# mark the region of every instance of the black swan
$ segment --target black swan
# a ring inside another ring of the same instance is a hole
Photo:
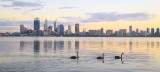
[[[96,59],[104,59],[104,54],[103,52],[102,56],[97,57]]]
[[[115,59],[122,59],[122,55],[125,53],[122,53],[121,56],[115,56]]]
[[[76,59],[79,58],[78,54],[78,50],[77,52],[77,56],[73,56],[69,57],[72,59]]]

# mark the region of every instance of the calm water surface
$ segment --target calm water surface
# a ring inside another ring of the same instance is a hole
[[[63,37],[0,37],[0,72],[160,72],[160,38],[117,38],[111,37],[112,38],[99,37],[83,38],[69,37],[71,38]],[[79,51],[79,54],[80,58],[75,60],[70,59],[69,57],[75,55],[76,55],[75,51]],[[114,56],[119,56],[123,52],[124,52],[123,59],[121,60],[116,60],[115,61]],[[96,57],[102,55],[103,52],[105,55],[104,60],[97,60]]]

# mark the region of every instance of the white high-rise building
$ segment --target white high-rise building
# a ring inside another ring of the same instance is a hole
[[[58,24],[57,29],[58,34],[60,34],[60,24],[59,26]]]
[[[24,25],[20,25],[20,32],[21,34],[24,33],[25,29]]]
[[[72,34],[71,27],[71,25],[68,25],[68,34]]]
[[[46,18],[44,26],[44,31],[48,31],[48,23]]]

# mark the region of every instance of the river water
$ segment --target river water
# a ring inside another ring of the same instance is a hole
[[[160,72],[160,38],[138,37],[0,37],[0,72]],[[77,50],[79,53],[79,59],[70,59],[71,56],[76,56],[76,55]],[[102,56],[102,53],[104,53],[104,60],[97,60],[96,57],[98,56]],[[122,52],[124,53],[122,59],[116,59],[113,57],[117,56],[120,56]]]

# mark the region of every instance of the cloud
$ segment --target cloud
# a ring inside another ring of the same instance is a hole
[[[42,3],[38,2],[29,2],[19,1],[11,0],[7,0],[6,1],[10,1],[11,1],[11,4],[4,4],[0,5],[0,6],[4,7],[16,7],[16,8],[14,8],[14,9],[18,10],[16,9],[18,7],[26,7],[33,8],[30,10],[39,10],[43,8],[43,7]],[[6,0],[4,0],[0,0],[4,2]],[[20,9],[21,8],[19,8],[19,9]]]
[[[81,17],[59,17],[62,18],[69,20],[79,19],[80,21]]]
[[[14,0],[0,0],[1,1],[16,1]]]
[[[155,17],[156,16],[148,13],[135,13],[121,14],[115,12],[109,13],[102,12],[100,13],[90,13],[86,14],[90,16],[89,17],[88,19],[83,19],[80,21],[85,23],[92,22],[106,22],[117,21],[121,20],[130,21],[145,21],[151,19]]]
[[[147,13],[132,13],[122,14],[114,12],[110,13],[101,12],[99,13],[87,13],[88,17],[89,16],[87,19],[85,19],[78,17],[60,17],[68,20],[71,20],[76,19],[81,20],[79,21],[83,23],[94,22],[109,22],[122,20],[127,21],[144,21],[152,19],[156,16],[155,15]]]
[[[13,1],[11,5],[1,5],[4,7],[39,7],[44,6],[42,4],[38,3],[27,2],[17,1]]]
[[[39,7],[37,8],[30,9],[31,11],[40,10],[44,7]]]
[[[17,26],[7,26],[3,27],[5,26],[0,26],[0,30],[19,30],[19,27]]]
[[[70,9],[77,8],[79,7],[61,7],[58,9]]]

